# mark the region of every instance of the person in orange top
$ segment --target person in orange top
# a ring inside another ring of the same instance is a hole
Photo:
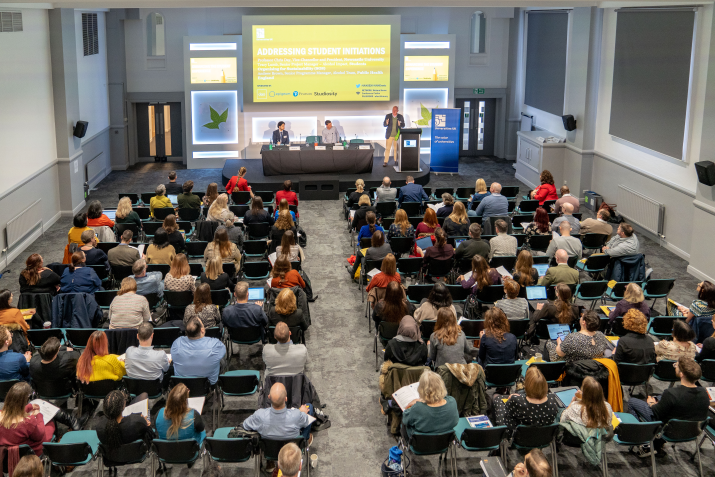
[[[107,226],[113,229],[115,223],[104,214],[103,213],[103,208],[99,200],[95,200],[90,202],[87,213],[88,220],[86,224],[90,227],[94,227]]]
[[[236,190],[241,191],[246,191],[250,192],[252,199],[254,195],[247,181],[244,177],[247,172],[246,167],[241,167],[238,172],[238,175],[231,177],[226,187],[226,190],[229,195]]]
[[[539,186],[531,192],[531,199],[535,200],[539,200],[539,204],[543,205],[546,200],[558,200],[559,198],[556,191],[552,174],[547,170],[541,171],[540,179],[541,185]]]
[[[74,216],[73,221],[73,227],[69,230],[68,235],[68,244],[74,243],[80,246],[84,245],[81,239],[82,234],[85,230],[89,230],[87,214],[83,212],[81,212]],[[68,262],[62,262],[65,263],[70,263]]]
[[[297,194],[291,190],[292,186],[292,180],[286,180],[283,184],[284,190],[278,191],[275,194],[275,202],[279,204],[282,199],[286,199],[289,205],[293,205],[298,206],[298,201]],[[299,217],[299,215],[296,211],[296,217]]]
[[[401,285],[401,278],[399,273],[397,273],[396,266],[396,260],[394,255],[390,253],[386,255],[382,263],[381,272],[374,276],[370,281],[366,289],[368,292],[375,287],[380,288],[386,288],[389,283],[394,281]]]
[[[291,288],[299,285],[301,288],[305,288],[306,284],[298,272],[292,269],[291,264],[284,254],[276,260],[274,267],[273,266],[271,285],[272,288]]]
[[[14,325],[22,329],[26,339],[27,339],[27,331],[30,327],[28,322],[25,320],[23,315],[19,309],[12,307],[11,303],[14,295],[7,289],[2,289],[0,292],[0,325]]]

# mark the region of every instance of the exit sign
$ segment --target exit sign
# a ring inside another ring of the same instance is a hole
[[[477,89],[473,89],[473,94],[485,94],[485,89],[483,88],[479,88]]]

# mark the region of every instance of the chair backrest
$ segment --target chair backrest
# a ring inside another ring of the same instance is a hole
[[[209,380],[205,377],[187,377],[171,376],[170,380],[170,384],[172,388],[180,383],[184,384],[189,390],[189,397],[202,397],[206,396],[210,393],[211,387]]]
[[[548,247],[552,239],[552,234],[546,235],[533,235],[529,240],[529,244],[532,249],[538,251],[545,251]]]
[[[214,438],[205,438],[205,448],[212,459],[222,462],[244,462],[250,459],[254,455],[253,448],[253,443],[251,439],[241,438],[220,439]]]
[[[201,208],[179,208],[178,213],[181,220],[186,220],[191,221],[196,220],[200,217],[201,213]]]
[[[112,391],[121,388],[122,384],[121,380],[117,381],[107,379],[103,380],[95,381],[88,383],[79,382],[79,388],[85,396],[98,399],[102,399]]]
[[[3,463],[2,468],[3,473],[8,473],[8,464],[9,460],[8,457],[7,450],[4,446],[0,451],[0,459]],[[25,456],[31,455],[35,455],[33,449],[29,445],[25,444],[21,444],[19,447],[19,457],[21,458]]]
[[[150,212],[151,212],[149,207],[133,207],[133,211],[137,213],[137,214],[141,220],[148,220],[150,217]]]
[[[621,422],[615,429],[615,434],[620,442],[626,445],[642,445],[647,444],[654,440],[657,434],[659,434],[662,429],[662,421],[655,421],[653,422],[647,422],[629,423]]]
[[[596,270],[600,270],[604,269],[609,266],[610,259],[610,255],[600,254],[598,255],[592,255],[588,257],[585,266],[589,269]]]
[[[45,442],[43,445],[43,454],[55,465],[76,465],[85,461],[94,454],[89,444],[84,442],[78,443],[70,443],[66,444],[50,442]]]
[[[162,275],[162,279],[164,279],[167,273],[170,271],[171,265],[167,264],[148,264],[147,267],[147,272],[160,272]]]
[[[522,200],[519,204],[519,208],[520,212],[524,213],[527,212],[535,212],[539,205],[539,201],[537,200]]]
[[[480,302],[488,304],[491,304],[495,302],[504,297],[504,285],[491,285],[481,289],[477,293],[477,297]]]
[[[205,331],[205,337],[213,338],[217,339],[222,340],[223,336],[222,335],[222,328],[218,326],[213,326],[215,327],[206,328]]]
[[[97,248],[101,250],[107,254],[109,250],[119,245],[119,242],[100,242],[97,244]]]
[[[395,323],[383,321],[378,325],[378,334],[381,340],[386,342],[398,335],[397,332],[399,327],[399,323]]]
[[[270,232],[271,227],[269,223],[265,222],[255,223],[248,224],[247,228],[249,237],[256,238],[263,238],[268,236]]]
[[[423,298],[428,298],[429,294],[435,285],[409,285],[407,289],[407,297],[411,302],[420,303]]]
[[[363,272],[364,273],[368,273],[374,269],[382,270],[381,269],[383,260],[382,259],[380,260],[366,260],[365,262],[365,266]]]
[[[224,374],[219,376],[218,381],[218,385],[222,392],[229,394],[240,395],[252,393],[255,388],[260,384],[258,377],[254,374],[244,375],[228,375]]]
[[[115,230],[117,235],[121,236],[125,230],[131,230],[133,233],[133,237],[137,237],[139,233],[139,226],[134,223],[115,223]]]
[[[154,208],[154,218],[159,221],[162,221],[169,215],[175,214],[175,211],[173,207],[164,207],[162,208]]]
[[[148,206],[150,205],[150,199],[156,195],[155,192],[143,192],[145,193],[140,193],[141,201]]]
[[[663,296],[668,294],[674,287],[675,279],[651,279],[644,284],[643,290],[646,295],[650,295]]]
[[[31,329],[27,330],[27,334],[28,338],[33,346],[37,348],[41,347],[50,337],[54,337],[58,338],[62,342],[64,339],[64,335],[61,329],[55,328],[48,329]]]
[[[506,386],[513,385],[519,377],[521,373],[522,365],[520,364],[489,364],[484,367],[486,381],[495,386]]]
[[[58,399],[67,397],[73,393],[72,384],[73,384],[71,380],[46,380],[33,380],[33,386],[39,397],[43,399]]]
[[[423,260],[421,257],[414,257],[406,258],[398,258],[397,263],[397,268],[398,272],[404,274],[409,275],[418,273],[421,269],[422,264]]]
[[[131,395],[136,396],[144,392],[148,394],[150,398],[162,395],[162,380],[146,380],[131,378],[125,375],[123,382],[128,391]]]
[[[203,256],[209,242],[205,241],[193,241],[189,242],[186,242],[186,247],[188,255],[192,257]]]
[[[409,443],[410,447],[417,453],[421,455],[432,455],[446,453],[451,444],[455,439],[455,435],[454,431],[442,434],[425,434],[414,432],[411,437]]]
[[[231,297],[231,292],[227,289],[222,289],[218,290],[210,290],[211,296],[211,300],[214,305],[218,305],[221,308],[226,306],[230,303]]]
[[[544,377],[547,382],[556,382],[563,373],[565,369],[566,363],[562,361],[556,362],[535,362],[530,365],[540,370]]]
[[[123,197],[127,197],[131,199],[130,200],[132,204],[136,204],[139,200],[139,195],[135,193],[118,193],[118,198],[120,201]]]
[[[152,343],[155,348],[170,348],[175,340],[179,338],[183,334],[180,327],[158,327],[154,329],[154,335]]]
[[[152,450],[161,461],[168,463],[175,463],[180,464],[195,461],[199,455],[200,449],[198,442],[194,439],[171,440],[155,439],[152,442]]]
[[[464,319],[459,324],[467,339],[479,339],[480,332],[484,330],[484,324],[485,320],[478,320]]]
[[[656,365],[654,364],[636,364],[619,362],[617,365],[621,384],[627,386],[634,386],[647,383],[655,371]]]
[[[593,281],[580,283],[577,288],[577,293],[581,294],[579,298],[591,299],[600,298],[606,291],[608,287],[608,282],[604,280],[605,281]]]
[[[359,243],[360,249],[368,248],[371,246],[371,242],[372,238],[370,237],[362,237],[360,240],[360,245]]]
[[[254,191],[254,195],[260,196],[262,200],[264,203],[268,203],[273,202],[273,201],[275,197],[275,193],[272,191]]]
[[[706,359],[700,362],[702,373],[702,381],[715,382],[715,360],[710,359]]]
[[[99,446],[99,453],[102,457],[104,465],[108,467],[115,467],[134,463],[141,462],[146,458],[148,451],[148,444],[143,440],[138,440],[131,443],[123,445],[115,449],[109,448],[100,443]]]
[[[226,262],[222,263],[222,268],[224,272],[228,274],[231,278],[235,277],[237,272],[235,263],[233,262]]]
[[[268,261],[258,261],[254,262],[246,261],[243,265],[242,273],[248,278],[255,277],[262,278],[267,276],[270,270],[270,265]]]
[[[606,243],[608,239],[608,235],[604,234],[589,233],[581,235],[582,244],[584,248],[601,248]]]
[[[251,199],[251,195],[249,191],[237,191],[231,193],[231,198],[234,204],[247,204]]]
[[[676,382],[681,380],[678,378],[675,371],[674,364],[676,361],[664,359],[656,363],[656,369],[654,375],[658,380]]]
[[[440,277],[448,275],[454,267],[454,257],[449,258],[441,260],[437,259],[430,259],[427,263],[427,269],[426,274],[430,276],[436,276]]]
[[[709,419],[704,421],[691,421],[676,419],[671,419],[664,425],[662,433],[664,438],[668,441],[673,442],[683,442],[697,439],[706,425]]]
[[[231,341],[238,343],[259,343],[262,339],[262,330],[260,326],[254,327],[239,327],[235,328],[227,327]]]
[[[497,427],[475,429],[471,428],[466,428],[461,435],[457,437],[464,446],[474,449],[495,449],[499,447],[506,434],[507,428],[506,426],[495,426]]]
[[[630,283],[636,283],[634,282],[617,282],[611,289],[611,295],[613,299],[617,301],[623,298],[626,288]]]
[[[5,398],[7,393],[9,392],[10,388],[21,381],[17,380],[3,380],[1,381],[0,382],[0,402],[4,401]]]
[[[193,293],[190,291],[176,291],[164,290],[164,300],[168,303],[170,307],[184,308],[193,303]]]
[[[549,446],[555,437],[559,429],[559,423],[554,423],[544,426],[530,426],[518,425],[514,431],[513,442],[519,447],[532,449],[535,448],[544,448]]]
[[[263,240],[246,240],[243,244],[243,251],[248,255],[262,255],[266,253],[268,249],[267,241]]]
[[[280,450],[288,443],[295,443],[302,451],[305,447],[305,440],[301,436],[301,438],[281,440],[276,440],[260,438],[259,442],[259,446],[266,459],[277,461]]]
[[[414,217],[418,216],[421,212],[421,208],[422,206],[421,202],[402,202],[400,208],[404,210],[407,213],[408,217]],[[420,219],[421,221],[421,216]]]
[[[471,293],[471,290],[467,288],[464,288],[459,284],[455,285],[446,285],[449,292],[452,298],[453,302],[464,302],[468,297]]]
[[[89,338],[93,332],[98,330],[91,328],[66,328],[65,333],[66,340],[69,345],[74,348],[82,348],[86,347]]]
[[[434,331],[436,324],[436,320],[423,320],[420,325],[421,333],[424,340],[429,340],[431,335]]]
[[[489,265],[493,268],[499,268],[497,267],[502,266],[509,272],[513,270],[516,263],[517,257],[515,256],[494,256],[490,261]]]
[[[673,316],[657,316],[651,318],[648,332],[661,335],[666,335],[670,336],[672,334],[673,326],[674,321],[683,317]]]
[[[126,265],[112,265],[112,275],[115,280],[121,282],[125,278],[133,275],[132,266]]]
[[[378,202],[375,206],[376,210],[381,216],[385,217],[394,215],[396,211],[397,207],[397,203],[394,201],[384,201],[382,202]]]
[[[357,139],[352,139],[350,140],[350,144],[362,144],[364,143],[364,139],[356,138]]]

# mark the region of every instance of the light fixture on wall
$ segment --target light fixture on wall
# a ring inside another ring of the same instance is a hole
[[[566,115],[562,116],[562,118],[563,123],[564,127],[567,131],[572,131],[576,129],[576,121],[573,115]]]

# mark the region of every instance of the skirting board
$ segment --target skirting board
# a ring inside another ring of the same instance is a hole
[[[19,256],[43,234],[43,230],[46,231],[61,218],[61,212],[57,212],[53,217],[46,222],[43,222],[43,227],[37,230],[26,238],[12,251],[1,261],[3,270],[7,268],[10,263]]]
[[[691,265],[688,265],[687,270],[688,273],[701,280],[707,280],[711,282],[715,282],[715,278],[711,277],[697,269]]]
[[[528,180],[519,174],[517,173],[515,173],[515,177],[522,182],[528,185],[533,189],[536,188],[536,185],[532,183]]]
[[[73,217],[81,210],[86,206],[86,202],[87,201],[83,200],[71,211],[64,210],[60,212],[62,217]]]

